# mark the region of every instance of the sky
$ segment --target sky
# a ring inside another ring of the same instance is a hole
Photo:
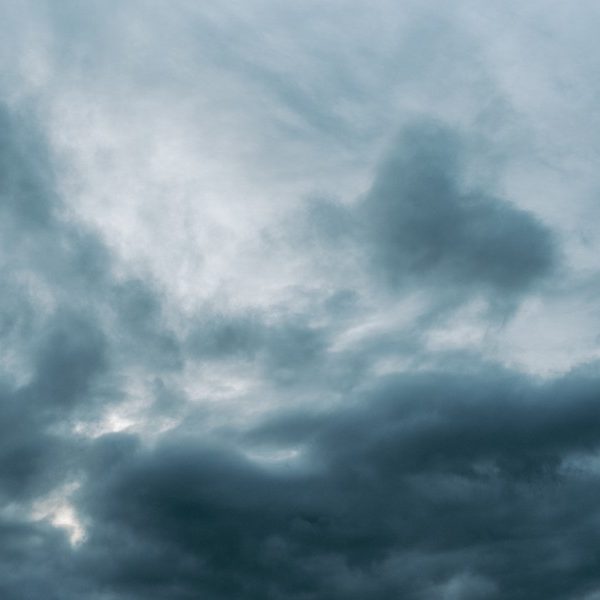
[[[0,0],[0,597],[4,600],[494,600],[600,600],[600,260],[600,83],[599,6],[597,2],[436,0],[205,0]]]

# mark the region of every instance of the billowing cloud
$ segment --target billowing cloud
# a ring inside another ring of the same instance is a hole
[[[92,524],[84,553],[91,552],[89,568],[100,581],[127,594],[151,597],[212,597],[335,598],[388,597],[392,593],[415,599],[462,589],[458,597],[558,598],[588,589],[595,564],[591,548],[598,542],[593,523],[598,517],[595,499],[598,486],[594,463],[600,439],[600,422],[597,409],[598,378],[577,374],[549,384],[537,385],[515,374],[480,365],[476,374],[425,374],[388,378],[333,412],[283,414],[246,433],[252,447],[271,446],[271,451],[295,448],[298,452],[273,463],[255,461],[216,441],[168,435],[158,447],[145,449],[129,436],[106,437],[91,449],[88,483],[78,502]]]
[[[528,8],[428,2],[277,3],[253,0],[236,9],[189,2],[49,2],[36,0],[1,7],[0,114],[0,596],[9,600],[274,599],[590,599],[598,596],[598,453],[600,449],[597,234],[595,218],[597,127],[594,102],[595,8],[585,2],[575,16],[534,1]]]
[[[461,167],[461,141],[459,136],[435,123],[423,123],[409,127],[401,136],[379,170],[362,206],[358,209],[360,222],[365,224],[365,235],[371,243],[375,268],[379,268],[390,282],[397,285],[407,278],[433,279],[436,285],[457,286],[466,289],[478,285],[495,294],[509,295],[520,292],[548,273],[553,265],[555,251],[551,234],[530,215],[504,201],[491,197],[483,191],[465,189]]]

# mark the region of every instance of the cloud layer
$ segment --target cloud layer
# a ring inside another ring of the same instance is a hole
[[[236,9],[190,2],[61,2],[34,1],[0,6],[3,58],[0,82],[0,337],[0,597],[8,599],[165,600],[494,599],[591,600],[600,593],[597,558],[600,429],[598,359],[596,176],[595,33],[587,24],[597,9],[585,2],[576,16],[542,3],[485,8],[465,0],[450,7],[438,2],[287,3],[253,0]]]

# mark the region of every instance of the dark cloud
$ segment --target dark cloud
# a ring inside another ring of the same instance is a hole
[[[371,186],[365,195],[349,206],[329,200],[315,200],[309,203],[305,214],[291,223],[289,239],[299,246],[309,247],[317,255],[328,253],[327,269],[338,269],[352,262],[370,275],[371,281],[402,295],[418,289],[427,290],[436,300],[436,312],[445,304],[452,306],[476,296],[483,296],[500,308],[512,308],[521,296],[556,272],[560,254],[557,241],[551,231],[531,214],[469,182],[466,175],[474,159],[468,137],[441,123],[421,119],[402,129],[377,167]]]
[[[186,346],[191,355],[205,361],[226,360],[239,360],[254,363],[272,380],[289,381],[305,378],[306,374],[319,369],[319,361],[325,360],[325,353],[329,335],[328,331],[310,324],[304,315],[298,316],[288,315],[267,319],[265,314],[246,313],[238,315],[230,314],[212,314],[209,319],[203,317],[195,326],[188,338]]]
[[[116,325],[118,329],[118,338],[124,352],[132,355],[146,367],[158,370],[176,370],[182,367],[183,356],[177,336],[165,324],[164,309],[160,292],[151,285],[138,279],[131,279],[123,282],[110,282],[106,292],[108,302],[115,311]]]
[[[78,458],[86,442],[72,430],[76,421],[97,419],[107,408],[124,398],[118,383],[120,369],[137,362],[171,369],[174,343],[160,319],[161,303],[151,286],[113,277],[110,252],[95,234],[68,218],[58,194],[51,150],[33,115],[0,108],[0,201],[2,238],[0,245],[5,258],[0,265],[3,287],[0,297],[0,338],[5,358],[0,383],[0,545],[5,550],[0,559],[0,596],[7,598],[72,598],[69,586],[62,592],[60,578],[67,577],[71,548],[64,530],[32,521],[31,515],[38,502],[78,476]]]
[[[6,598],[35,597],[95,597],[111,600],[146,598],[276,599],[423,598],[565,598],[596,584],[594,557],[597,483],[593,470],[571,466],[593,457],[600,442],[596,379],[578,373],[554,384],[538,385],[523,376],[475,363],[469,371],[377,378],[367,369],[371,359],[404,342],[387,331],[352,352],[329,352],[339,323],[356,308],[356,295],[346,288],[327,296],[313,312],[199,316],[181,341],[165,324],[165,310],[158,290],[142,279],[116,280],[109,251],[93,233],[66,219],[55,193],[49,155],[28,129],[21,140],[17,121],[7,111],[2,117],[11,128],[2,148],[6,174],[2,209],[30,237],[16,247],[15,263],[7,279],[18,301],[4,300],[4,338],[26,357],[21,382],[5,381],[0,412],[0,480],[3,511],[18,502],[22,512],[0,524],[0,541],[22,561],[18,570],[9,554],[0,556],[0,578]],[[462,190],[459,141],[447,129],[421,124],[406,132],[377,174],[373,186],[355,209],[314,204],[315,238],[362,244],[366,263],[395,290],[424,283],[512,295],[520,294],[549,272],[554,262],[553,238],[532,217],[504,203]],[[181,368],[185,361],[249,363],[280,392],[293,395],[310,389],[322,402],[248,423],[245,431],[223,429],[202,439],[183,424],[151,444],[132,434],[111,434],[92,439],[73,434],[74,420],[92,420],[123,396],[118,383],[122,368],[133,365],[154,377],[158,404],[147,403],[158,419],[166,409],[160,401],[177,396],[166,389],[159,375]],[[79,482],[75,505],[87,532],[83,543],[72,549],[63,533],[25,517],[39,499],[73,479]],[[41,311],[38,298],[18,282],[25,269],[49,290],[55,307]],[[297,459],[268,458],[299,450]],[[29,144],[36,146],[33,163],[27,161]],[[323,402],[332,394],[344,402]]]
[[[73,444],[55,429],[62,421],[67,419],[76,405],[88,402],[94,378],[107,370],[107,345],[105,336],[88,314],[80,314],[75,308],[77,302],[59,307],[55,312],[47,311],[36,293],[46,285],[63,284],[67,273],[73,274],[70,257],[74,254],[63,242],[70,238],[69,225],[61,226],[57,215],[59,205],[55,190],[49,150],[44,138],[24,115],[15,114],[3,108],[0,112],[2,135],[0,147],[0,204],[4,217],[2,221],[2,250],[11,260],[2,264],[3,289],[1,341],[6,357],[20,357],[12,369],[4,369],[1,386],[0,427],[1,431],[0,462],[1,498],[9,505],[16,500],[31,500],[60,484],[68,474],[69,454]],[[76,255],[86,255],[88,245],[77,243]],[[85,262],[81,272],[89,272]]]
[[[451,130],[439,124],[428,122],[412,125],[403,132],[379,169],[372,186],[358,210],[360,222],[364,224],[366,237],[372,248],[374,268],[380,271],[392,285],[400,285],[415,278],[434,281],[437,285],[468,286],[506,295],[521,292],[549,273],[555,262],[555,243],[549,231],[531,215],[482,191],[469,190],[464,180],[462,160],[465,154],[461,138]]]
[[[78,589],[75,576],[70,572],[70,563],[72,559],[72,551],[66,538],[61,532],[48,524],[34,523],[16,518],[2,518],[0,522],[0,595],[8,600],[21,600],[25,598],[47,598],[51,600],[73,600],[78,597]]]
[[[16,114],[3,109],[0,114],[0,204],[5,222],[15,220],[25,229],[42,227],[48,224],[57,199],[53,189],[54,179],[48,147],[39,129],[32,124],[31,114]]]
[[[264,257],[265,272],[277,260],[303,273],[273,299],[261,289],[254,309],[227,309],[254,303],[225,297],[223,309],[171,310],[160,283],[139,269],[137,277],[117,274],[112,250],[95,231],[73,218],[59,193],[62,164],[33,112],[0,107],[0,318],[0,595],[8,600],[193,600],[515,599],[574,600],[600,589],[599,522],[600,381],[594,365],[545,381],[487,362],[471,353],[427,349],[428,329],[473,299],[483,298],[489,306],[511,309],[556,272],[560,253],[554,234],[533,216],[472,179],[474,145],[494,159],[504,152],[486,149],[481,139],[433,120],[416,122],[402,131],[374,171],[367,191],[345,203],[309,201],[285,228],[272,227],[257,245],[282,252]],[[231,21],[217,11],[182,12],[152,8],[136,20],[137,1],[114,14],[98,1],[84,20],[74,2],[47,9],[49,64],[26,59],[32,82],[53,79],[45,70],[64,68],[76,93],[82,69],[99,75],[91,88],[100,114],[116,98],[124,110],[136,85],[148,93],[179,81],[174,92],[135,106],[143,118],[163,102],[178,118],[156,120],[161,133],[197,110],[210,113],[211,104],[188,99],[207,83],[194,68],[205,48],[214,80],[236,103],[241,91],[258,90],[265,107],[244,110],[275,115],[259,135],[224,111],[202,133],[212,145],[226,120],[235,126],[210,150],[220,163],[225,147],[240,145],[239,155],[267,153],[254,138],[262,137],[274,164],[268,168],[302,179],[308,170],[296,149],[275,157],[278,137],[315,138],[326,150],[308,163],[327,170],[326,152],[345,145],[357,163],[393,119],[376,116],[361,122],[364,87],[354,74],[376,61],[365,47],[342,56],[349,33],[331,39],[328,25],[319,34],[331,49],[313,76],[302,59],[324,54],[303,38],[324,24],[304,15],[288,51],[300,59],[295,64],[266,60],[291,13],[282,12],[268,36],[260,34],[253,16]],[[455,38],[440,21],[417,28],[401,51],[415,53],[423,36],[437,40],[429,51],[403,67],[405,79],[418,79],[425,68],[434,79],[449,61],[429,64]],[[157,18],[168,35],[192,41],[195,26],[206,34],[191,60],[183,51],[150,52]],[[140,419],[130,431],[103,433],[106,415],[133,398]],[[75,544],[48,505],[68,501],[84,534]],[[178,144],[166,135],[150,163],[176,173]],[[398,314],[412,293],[426,306],[412,317]],[[454,58],[473,48],[466,42],[450,52]],[[173,200],[197,190],[176,188]],[[208,184],[195,209],[213,194]],[[215,209],[220,226],[228,212]],[[218,80],[223,69],[234,79]]]
[[[39,342],[34,362],[35,378],[31,385],[29,394],[42,410],[44,406],[55,407],[55,410],[65,410],[89,396],[90,386],[95,375],[105,370],[107,360],[106,355],[107,345],[102,333],[87,320],[74,317],[65,317],[58,315],[52,319],[48,330]]]
[[[593,548],[598,542],[595,524],[599,517],[596,504],[599,482],[593,468],[584,468],[584,459],[593,460],[600,445],[600,420],[597,409],[599,380],[577,373],[551,384],[538,384],[512,373],[482,366],[476,375],[425,374],[392,378],[376,384],[336,411],[284,415],[248,433],[250,445],[275,450],[291,446],[303,448],[304,458],[272,463],[249,460],[236,451],[209,440],[203,445],[187,437],[169,436],[157,447],[148,450],[127,436],[113,435],[99,440],[89,454],[88,481],[79,498],[79,506],[90,522],[89,538],[79,552],[91,579],[115,593],[115,598],[283,598],[426,598],[568,598],[599,585]]]

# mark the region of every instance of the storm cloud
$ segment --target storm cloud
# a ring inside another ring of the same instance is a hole
[[[1,5],[0,150],[0,596],[9,600],[164,600],[497,599],[593,600],[598,594],[600,399],[598,286],[597,155],[595,7],[587,3],[567,14],[559,6],[423,2],[278,3],[252,0],[237,8],[186,2],[31,2]]]
[[[186,597],[362,598],[385,598],[399,593],[408,598],[445,596],[454,587],[482,587],[478,592],[463,591],[459,597],[559,598],[588,590],[593,585],[589,575],[597,569],[592,549],[598,542],[595,529],[598,482],[593,464],[599,443],[598,379],[580,374],[539,386],[512,373],[481,366],[476,375],[431,373],[390,378],[348,400],[348,406],[326,413],[284,413],[245,433],[251,447],[296,448],[300,454],[278,463],[256,463],[219,441],[199,441],[187,436],[167,435],[159,446],[146,450],[128,435],[108,436],[90,450],[89,483],[78,500],[93,524],[86,546],[93,574],[125,595]]]

